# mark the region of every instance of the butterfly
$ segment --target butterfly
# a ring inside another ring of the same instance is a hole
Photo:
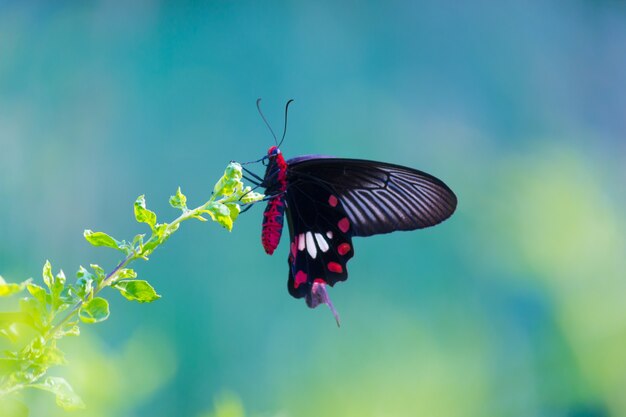
[[[326,289],[348,278],[347,263],[354,255],[353,238],[425,228],[436,225],[450,217],[456,209],[457,199],[453,191],[443,182],[430,174],[411,168],[384,162],[357,159],[337,158],[320,155],[307,155],[285,160],[279,147],[285,137],[289,100],[285,108],[285,129],[280,142],[269,148],[267,155],[260,159],[266,166],[265,175],[261,178],[245,168],[243,169],[254,178],[245,177],[265,189],[267,205],[263,214],[262,243],[266,253],[272,255],[279,244],[286,216],[290,239],[288,261],[288,291],[294,298],[304,298],[310,309],[327,303],[339,326],[339,318]],[[274,133],[261,112],[259,99],[256,104],[260,114],[276,140]]]

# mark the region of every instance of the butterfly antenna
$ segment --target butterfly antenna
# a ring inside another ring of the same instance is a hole
[[[260,106],[261,98],[258,98],[256,102],[256,104],[258,111],[264,122],[270,131],[274,139],[277,146],[278,146],[278,143],[277,138],[273,130],[263,114],[261,109]]]
[[[285,109],[284,124],[284,129],[283,134],[281,138],[281,140],[277,146],[280,147],[285,137],[287,129],[288,111],[289,105],[295,100],[291,99],[286,103]]]

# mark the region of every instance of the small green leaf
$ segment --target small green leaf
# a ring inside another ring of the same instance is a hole
[[[106,278],[106,275],[103,269],[99,265],[95,264],[90,264],[90,266],[95,273],[95,281],[98,286],[100,285],[102,281]]]
[[[64,378],[56,377],[48,377],[41,383],[31,385],[32,387],[53,393],[56,397],[56,404],[67,410],[85,409],[85,405],[81,398],[75,393],[70,385]]]
[[[235,162],[231,162],[225,170],[224,175],[220,179],[215,185],[214,190],[214,194],[217,195],[229,196],[239,190],[243,189],[242,176],[242,170],[241,165]]]
[[[100,246],[109,247],[115,249],[120,249],[120,243],[115,239],[107,234],[103,232],[93,232],[92,230],[86,229],[84,232],[84,236],[87,241],[94,246]]]
[[[233,220],[231,216],[231,212],[228,206],[224,204],[215,202],[210,204],[205,210],[201,211],[210,215],[212,219],[224,227],[231,232],[233,225]]]
[[[56,343],[50,344],[52,345],[47,345],[39,359],[39,363],[40,362],[48,366],[60,365],[64,365],[68,363],[65,357],[65,355],[61,350],[56,347]]]
[[[141,223],[147,223],[153,230],[157,220],[157,217],[155,213],[151,211],[146,208],[145,196],[141,194],[137,199],[134,204],[134,212],[136,220]]]
[[[181,188],[179,186],[175,195],[170,197],[169,202],[172,207],[177,208],[183,210],[187,209],[186,203],[187,199],[185,195],[181,192]]]
[[[47,314],[42,305],[39,301],[33,298],[23,298],[19,300],[19,305],[20,311],[27,314],[32,318],[33,326],[37,328],[43,327],[47,318]]]
[[[137,244],[141,245],[143,244],[143,240],[145,236],[145,234],[137,234],[134,238],[132,242],[133,245],[137,245]]]
[[[46,301],[47,293],[45,289],[37,284],[30,283],[26,286],[29,292],[42,306],[46,306]]]
[[[132,281],[121,281],[115,284],[115,286],[126,299],[137,301],[141,303],[155,301],[161,297],[147,281],[141,280],[134,280]]]
[[[58,274],[56,276],[53,284],[51,289],[52,293],[55,298],[58,298],[65,287],[66,279],[65,275],[63,271],[64,270],[60,270]]]
[[[0,375],[8,375],[20,369],[21,365],[23,365],[23,361],[19,359],[13,358],[0,358]]]
[[[82,305],[79,311],[79,316],[82,321],[86,323],[96,323],[101,322],[105,320],[109,317],[109,306],[108,301],[103,298],[99,297],[95,297]]]
[[[44,282],[50,289],[52,285],[54,280],[51,268],[51,264],[47,259],[44,265],[42,274]]]
[[[155,236],[160,239],[167,233],[167,229],[169,225],[168,223],[158,223],[160,224],[156,224],[153,230]]]
[[[247,186],[242,192],[239,201],[243,204],[247,204],[260,201],[261,200],[265,197],[265,195],[257,192],[251,191],[251,187]]]
[[[233,222],[236,220],[239,214],[241,209],[239,205],[235,203],[228,203],[224,204],[229,208],[230,213],[230,217]]]
[[[80,335],[79,321],[75,320],[64,324],[58,332],[58,336],[60,336],[56,338],[60,338],[63,336],[76,336]]]
[[[133,269],[129,268],[124,268],[119,271],[118,275],[120,279],[133,279],[137,277],[137,274]]]
[[[31,281],[30,279],[18,284],[14,283],[7,283],[0,275],[0,297],[5,297],[22,291]]]
[[[85,298],[86,295],[92,291],[93,287],[94,279],[94,275],[82,266],[80,266],[77,272],[77,278],[76,283],[73,287],[74,294],[81,299]]]

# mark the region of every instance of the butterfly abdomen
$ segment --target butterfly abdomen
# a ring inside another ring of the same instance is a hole
[[[287,164],[277,147],[271,147],[267,154],[273,156],[268,166],[264,180],[267,194],[275,196],[269,200],[264,213],[262,232],[262,243],[266,253],[271,255],[278,246],[282,233],[285,208],[285,192],[287,188]]]
[[[264,213],[262,232],[262,243],[266,253],[271,255],[278,246],[282,234],[285,206],[284,198],[282,196],[278,196],[269,200],[269,201]]]

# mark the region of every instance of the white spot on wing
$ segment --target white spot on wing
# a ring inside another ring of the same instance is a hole
[[[304,234],[300,234],[299,236],[298,234],[298,249],[299,251],[303,251],[305,248],[305,236]]]
[[[309,254],[313,259],[315,259],[317,254],[317,248],[314,241],[312,232],[306,232],[306,247]]]
[[[315,233],[315,238],[321,251],[323,252],[327,252],[329,248],[329,246],[325,239],[324,238],[320,233]]]
[[[328,231],[327,233],[326,231],[326,236],[330,239],[334,238],[333,237],[333,233],[332,231]]]

